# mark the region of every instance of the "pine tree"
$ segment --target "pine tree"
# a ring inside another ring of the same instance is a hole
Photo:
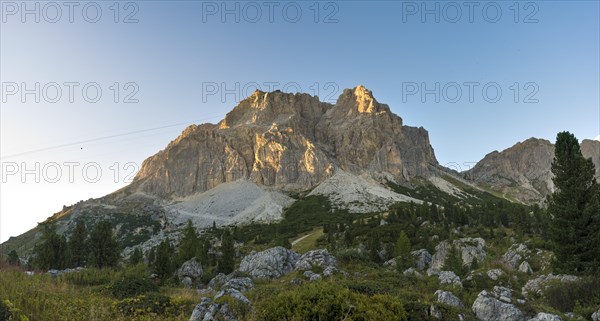
[[[10,251],[8,255],[8,263],[12,265],[17,265],[17,264],[19,260],[18,253],[14,249]]]
[[[221,251],[222,253],[219,259],[217,267],[218,272],[222,273],[227,274],[231,273],[234,269],[234,262],[235,252],[233,240],[228,230],[223,232],[221,246]]]
[[[129,265],[132,266],[139,264],[143,262],[143,254],[140,248],[138,247],[137,246],[129,258]]]
[[[112,267],[116,266],[120,257],[119,247],[110,222],[106,221],[99,221],[90,235],[88,247],[89,245],[91,264],[97,268]]]
[[[452,271],[456,274],[460,276],[464,274],[465,270],[462,259],[461,253],[458,248],[458,247],[451,244],[446,258],[443,265],[443,270]]]
[[[76,225],[70,238],[68,244],[71,254],[72,265],[76,267],[84,266],[87,254],[86,247],[87,232],[85,224],[82,220],[79,220]]]
[[[396,261],[398,270],[402,272],[403,271],[411,267],[414,263],[414,259],[411,253],[411,245],[410,240],[404,231],[401,232],[396,243],[395,252],[397,257]]]
[[[34,250],[36,266],[42,269],[61,269],[66,267],[68,263],[68,251],[65,236],[59,236],[56,232],[56,227],[54,221],[48,221],[50,222],[41,223],[42,231],[41,241],[35,246]]]
[[[173,258],[173,248],[169,240],[165,238],[158,246],[156,250],[156,258],[154,264],[154,271],[161,279],[165,279],[170,277],[173,273],[175,269]]]
[[[557,135],[555,147],[555,154],[552,164],[553,181],[555,186],[555,192],[549,197],[548,211],[552,220],[549,236],[554,243],[555,267],[558,272],[566,273],[585,274],[600,271],[600,188],[594,177],[595,169],[592,161],[583,157],[579,144],[575,136],[568,132],[562,132]]]
[[[204,241],[203,241],[201,246],[199,246],[196,255],[197,259],[201,262],[203,266],[208,266],[210,262],[208,253],[211,248],[211,244],[209,239],[204,237]]]
[[[149,267],[153,267],[155,265],[156,257],[156,250],[154,247],[150,249],[147,255],[147,263]]]
[[[196,230],[193,225],[191,220],[188,220],[187,225],[184,229],[182,235],[178,248],[179,259],[179,263],[182,263],[196,256],[198,251],[199,243],[199,239]]]

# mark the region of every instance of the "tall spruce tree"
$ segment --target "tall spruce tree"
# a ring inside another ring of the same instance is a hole
[[[173,247],[167,238],[160,243],[156,249],[156,257],[154,263],[154,270],[157,275],[163,280],[171,277],[175,269],[175,265],[173,259]]]
[[[82,220],[79,220],[76,225],[70,238],[68,244],[71,254],[72,265],[77,267],[84,266],[86,261],[87,251],[86,247],[87,243],[87,232],[85,224]]]
[[[229,231],[225,230],[222,236],[221,255],[218,262],[217,269],[220,273],[228,274],[232,272],[235,268],[234,264],[235,252],[234,246],[233,239]]]
[[[191,220],[188,220],[187,224],[183,231],[182,236],[178,247],[179,261],[179,265],[186,261],[196,256],[200,245],[200,242],[196,231]]]
[[[414,264],[415,260],[411,253],[411,245],[410,240],[405,232],[401,231],[395,247],[395,254],[397,257],[396,262],[398,270],[401,272],[409,268]]]
[[[39,243],[34,247],[35,260],[35,264],[38,268],[45,269],[61,269],[67,267],[68,263],[69,257],[66,239],[64,236],[59,236],[56,232],[56,227],[54,221],[49,221],[41,224],[42,230],[42,235]]]
[[[90,259],[92,265],[99,268],[110,267],[115,267],[119,261],[120,255],[119,247],[110,222],[106,221],[99,221],[90,235],[88,244],[90,252]]]
[[[555,191],[548,199],[548,212],[551,217],[551,229],[549,235],[553,242],[556,259],[554,263],[556,270],[563,273],[586,274],[600,271],[600,188],[594,177],[595,168],[591,160],[583,158],[577,138],[569,132],[562,132],[557,135],[555,147],[555,154],[552,164],[553,181],[555,186]]]

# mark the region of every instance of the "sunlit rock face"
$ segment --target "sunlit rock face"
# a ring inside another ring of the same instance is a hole
[[[404,182],[415,176],[429,177],[434,167],[438,165],[426,129],[402,126],[402,119],[391,112],[388,106],[377,101],[369,90],[362,86],[343,91],[335,105],[321,102],[315,97],[305,94],[290,94],[277,91],[269,93],[257,91],[241,102],[218,124],[191,125],[162,151],[146,160],[130,188],[161,197],[183,197],[211,189],[222,183],[243,180],[286,191],[300,191],[312,189],[331,176],[339,169],[356,174],[365,174],[379,180],[388,179],[398,182]]]

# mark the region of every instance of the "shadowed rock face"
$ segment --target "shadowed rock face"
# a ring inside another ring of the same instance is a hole
[[[489,188],[507,197],[526,203],[537,203],[543,201],[547,195],[553,192],[554,186],[552,181],[551,164],[554,157],[554,145],[549,141],[542,139],[530,138],[511,147],[501,152],[495,151],[487,155],[470,170],[465,172],[465,176],[484,187]],[[592,159],[596,167],[596,177],[600,179],[600,141],[585,140],[581,141],[581,151],[584,156]]]
[[[402,126],[402,119],[391,112],[387,105],[378,103],[367,88],[359,86],[353,89],[345,89],[335,105],[320,102],[318,98],[305,94],[290,94],[279,92],[266,93],[258,91],[240,103],[218,124],[207,124],[190,126],[164,149],[144,162],[131,187],[156,196],[173,198],[186,196],[211,189],[220,184],[243,179],[262,185],[290,191],[309,190],[332,176],[336,168],[358,174],[366,173],[374,177],[391,177],[399,183],[416,176],[429,177],[432,166],[438,165],[426,129]]]

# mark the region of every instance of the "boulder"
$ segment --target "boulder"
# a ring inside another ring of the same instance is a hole
[[[497,299],[506,303],[512,303],[512,291],[509,289],[505,287],[498,286],[494,286],[493,290],[492,291],[493,296],[497,298]]]
[[[591,317],[592,321],[600,321],[600,309],[597,310],[597,311],[593,313]]]
[[[212,288],[219,288],[223,286],[229,279],[230,278],[226,275],[222,273],[219,273],[209,281],[208,286]]]
[[[531,267],[527,261],[524,261],[519,265],[518,270],[523,273],[532,274],[533,272],[532,268]]]
[[[337,261],[335,257],[329,253],[329,251],[325,249],[320,249],[318,250],[313,250],[306,253],[301,256],[296,263],[295,269],[299,271],[303,271],[312,270],[316,266],[320,267],[324,269],[328,267],[337,267]]]
[[[193,258],[183,263],[181,267],[177,271],[177,275],[183,285],[184,284],[187,288],[191,288],[194,285],[198,283],[203,274],[203,270],[201,264],[195,259],[197,258]]]
[[[197,321],[212,320],[215,313],[216,315],[217,308],[210,302],[212,301],[210,298],[204,297],[199,304],[195,307],[189,320],[190,321]]]
[[[502,257],[508,268],[513,269],[517,268],[522,260],[526,257],[531,253],[525,244],[520,243],[518,244],[513,244]]]
[[[420,277],[423,275],[420,272],[415,269],[416,268],[411,267],[403,271],[403,275],[407,276],[411,276]]]
[[[239,271],[248,273],[251,277],[260,278],[278,278],[291,272],[295,267],[300,255],[283,247],[279,246],[260,252],[253,252],[243,258],[240,266]]]
[[[213,321],[217,320],[224,321],[239,321],[235,315],[226,303],[222,304],[217,303],[212,301],[210,298],[205,297],[201,299],[201,303],[196,306],[193,311],[189,321]]]
[[[229,296],[236,300],[241,302],[247,305],[251,304],[250,300],[245,297],[241,292],[237,290],[232,288],[222,290],[216,294],[214,298],[216,300],[224,296]]]
[[[460,299],[450,292],[447,291],[437,290],[434,295],[435,301],[444,304],[451,306],[462,308],[464,308],[464,306],[460,300]]]
[[[455,240],[451,243],[447,240],[440,243],[436,246],[436,253],[432,256],[431,267],[434,269],[440,270],[443,268],[445,260],[452,246],[458,247],[464,265],[470,266],[476,258],[477,262],[481,262],[486,258],[487,254],[485,250],[486,244],[484,239],[480,238],[460,238],[462,239]]]
[[[425,270],[431,263],[432,261],[432,255],[425,249],[421,249],[416,251],[411,252],[411,253],[415,258],[415,268],[421,271]]]
[[[538,313],[534,318],[527,320],[530,321],[564,321],[558,316],[553,314],[543,313]]]
[[[483,321],[524,321],[527,319],[520,310],[513,304],[503,302],[496,298],[493,293],[490,293],[484,290],[485,291],[480,292],[472,306],[472,310],[478,320]]]
[[[460,279],[454,272],[450,271],[440,271],[438,277],[441,285],[447,284],[452,285],[456,285],[462,288],[462,283]]]
[[[323,274],[322,272],[324,278],[330,277],[337,273],[338,271],[339,270],[335,267],[331,266],[324,268]]]
[[[571,275],[557,275],[549,274],[547,275],[542,275],[528,281],[522,289],[522,294],[524,297],[528,297],[528,295],[534,295],[538,296],[542,295],[543,290],[545,290],[548,285],[551,281],[557,281],[562,283],[566,282],[570,282],[577,281],[578,277]]]
[[[492,269],[487,271],[487,276],[491,279],[495,281],[496,281],[500,278],[499,277],[503,275],[505,273],[500,269]]]
[[[254,286],[253,280],[247,277],[239,277],[237,278],[232,278],[225,282],[221,287],[221,289],[235,289],[239,291],[246,291],[255,287]]]

